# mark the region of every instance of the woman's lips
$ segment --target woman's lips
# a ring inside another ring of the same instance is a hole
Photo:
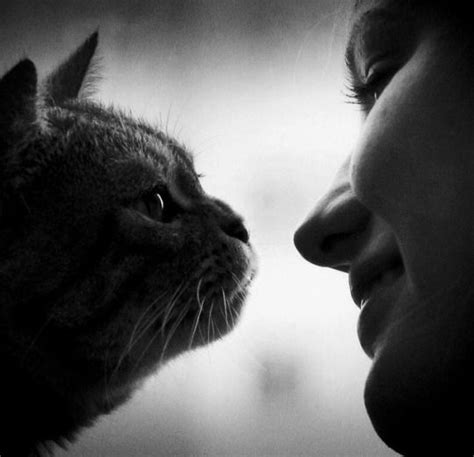
[[[399,298],[402,288],[401,280],[405,272],[401,256],[385,250],[378,255],[352,266],[349,276],[351,294],[355,303],[361,310],[358,323],[358,336],[363,349],[370,358],[374,356],[376,343],[386,329],[388,316]]]
[[[380,274],[370,283],[366,289],[362,292],[360,300],[360,308],[363,309],[371,298],[374,292],[376,294],[377,289],[389,287],[394,281],[400,277],[403,272],[403,266],[400,264],[398,264],[393,266],[389,269]]]
[[[371,358],[373,358],[378,340],[383,335],[389,324],[388,319],[400,296],[404,271],[403,266],[400,264],[394,266],[382,274],[366,288],[360,302],[361,311],[358,322],[358,336],[362,347],[365,353]]]
[[[349,281],[350,289],[353,300],[358,307],[362,308],[368,298],[370,298],[373,289],[382,285],[389,284],[404,271],[403,264],[400,256],[388,254],[381,254],[376,257],[352,266],[349,275]]]

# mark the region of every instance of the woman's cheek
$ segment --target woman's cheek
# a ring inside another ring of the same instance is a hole
[[[465,122],[474,116],[474,105],[470,110],[459,94],[459,90],[447,78],[426,79],[426,54],[416,55],[392,81],[374,106],[365,121],[358,144],[352,155],[350,177],[354,192],[361,202],[375,214],[383,218],[393,230],[398,241],[410,279],[419,292],[427,291],[457,277],[460,270],[472,268],[473,262],[465,247],[474,245],[473,227],[474,223],[474,182],[472,178],[474,171],[472,148],[474,141],[473,129]],[[458,126],[455,137],[449,133],[453,125]],[[429,66],[437,62],[432,53]],[[449,109],[450,103],[458,107],[457,111]]]
[[[426,205],[426,192],[430,192],[425,181],[427,177],[423,171],[430,159],[428,155],[432,149],[430,144],[435,128],[431,120],[436,115],[434,97],[438,89],[428,86],[433,83],[426,80],[426,66],[431,64],[432,53],[427,41],[423,41],[417,47],[413,54],[394,75],[368,114],[363,124],[361,134],[352,157],[351,179],[355,193],[369,208],[390,220],[411,212],[418,213],[420,208]]]
[[[350,174],[351,184],[355,194],[361,201],[365,205],[376,214],[390,221],[401,209],[400,204],[402,198],[405,202],[411,185],[403,151],[403,146],[399,138],[399,130],[393,117],[389,110],[382,107],[379,109],[375,108],[368,116],[363,127],[359,141],[352,155]]]
[[[433,94],[439,89],[428,86],[424,76],[424,53],[420,55],[415,54],[395,76],[375,104],[365,120],[358,143],[352,156],[351,179],[355,194],[373,211],[396,225],[403,224],[427,214],[429,208],[439,210],[440,186],[446,187],[440,174],[442,168],[446,169],[446,150],[442,151],[446,128]]]

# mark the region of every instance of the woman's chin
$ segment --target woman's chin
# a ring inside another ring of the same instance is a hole
[[[467,361],[461,357],[455,360],[442,360],[442,354],[436,354],[434,348],[440,348],[426,340],[426,345],[412,346],[408,344],[388,344],[377,352],[365,389],[365,403],[369,416],[378,435],[388,446],[404,456],[421,455],[440,455],[461,456],[474,455],[474,421],[472,413],[474,409],[474,369],[467,370]]]

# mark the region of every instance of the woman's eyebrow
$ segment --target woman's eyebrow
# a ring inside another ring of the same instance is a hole
[[[378,30],[382,31],[386,28],[398,23],[399,25],[401,20],[399,16],[392,11],[385,8],[375,8],[367,11],[362,14],[355,20],[350,33],[345,53],[345,59],[346,65],[351,75],[357,74],[356,54],[359,48],[363,46],[368,32],[372,30]]]

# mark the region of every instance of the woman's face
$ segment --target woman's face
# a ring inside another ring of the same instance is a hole
[[[417,15],[399,5],[408,2],[362,1],[356,9],[347,54],[354,95],[362,107],[363,120],[360,138],[329,190],[295,234],[295,245],[309,262],[348,272],[352,296],[361,309],[358,330],[362,347],[373,361],[365,392],[366,406],[376,431],[389,446],[404,454],[448,451],[446,455],[474,451],[474,420],[467,419],[474,411],[474,91],[473,62],[468,62],[467,51],[448,38],[436,20],[423,13]]]

